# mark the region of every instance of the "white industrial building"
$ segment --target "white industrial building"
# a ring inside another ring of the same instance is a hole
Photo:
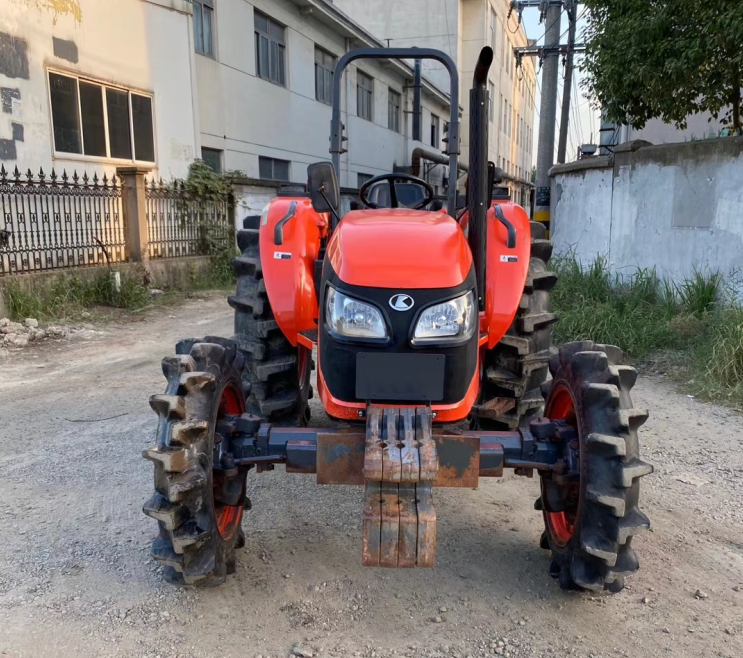
[[[192,45],[191,4],[181,0],[122,0],[116,3],[99,0],[75,0],[65,3],[34,3],[0,0],[0,163],[6,170],[59,171],[112,172],[117,165],[137,163],[158,169],[163,176],[185,176],[189,162],[199,153],[198,117],[193,89],[194,58]]]
[[[515,200],[526,206],[528,202],[527,192],[531,180],[536,95],[536,73],[533,59],[524,57],[521,69],[517,67],[512,48],[530,45],[523,28],[518,22],[517,13],[509,13],[510,4],[507,0],[346,0],[335,0],[335,4],[384,42],[396,47],[416,46],[439,49],[447,53],[456,63],[461,79],[459,104],[464,108],[462,120],[462,157],[466,160],[468,151],[469,91],[478,55],[483,46],[491,46],[494,52],[494,61],[490,70],[488,87],[491,99],[489,138],[489,157],[509,175]],[[424,74],[439,86],[447,85],[448,73],[443,66],[435,62],[423,62]]]
[[[138,165],[165,179],[185,176],[190,162],[200,156],[216,169],[242,171],[249,178],[305,182],[307,164],[329,158],[330,83],[337,58],[352,48],[385,45],[327,0],[71,0],[65,3],[30,3],[0,0],[0,163],[7,170],[73,170],[111,174],[117,166]],[[413,67],[403,62],[359,61],[349,67],[344,77],[342,105],[348,143],[341,165],[341,186],[355,188],[368,177],[410,166],[413,149],[420,146],[435,154],[443,151],[444,126],[449,112],[448,81],[438,86],[426,79],[422,81],[422,140],[412,140]],[[442,194],[448,167],[431,163],[423,172]]]

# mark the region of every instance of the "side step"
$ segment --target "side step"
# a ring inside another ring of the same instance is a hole
[[[432,500],[432,484],[438,475],[439,466],[436,445],[431,437],[432,415],[430,408],[385,408],[372,406],[367,409],[367,427],[364,466],[365,489],[364,496],[362,560],[364,566],[387,567],[433,567],[435,560],[436,536],[436,515]]]

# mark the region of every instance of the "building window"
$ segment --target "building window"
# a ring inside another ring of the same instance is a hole
[[[493,51],[494,57],[496,50],[496,25],[497,23],[496,14],[493,8],[491,6],[490,19],[490,46]]]
[[[488,114],[490,123],[494,122],[495,110],[495,100],[494,85],[492,82],[488,82],[487,89],[488,87],[489,103],[489,107]]]
[[[336,60],[335,56],[316,46],[315,49],[315,76],[316,98],[317,100],[327,104],[332,104],[333,82]]]
[[[49,71],[49,82],[55,152],[80,154],[87,156],[147,162],[155,162],[154,131],[151,96],[111,87],[91,81]]]
[[[440,118],[436,115],[432,113],[431,116],[431,131],[430,135],[431,139],[431,145],[436,148],[439,148],[440,132]]]
[[[261,156],[259,159],[259,177],[263,179],[283,181],[290,181],[289,173],[290,162],[288,161]]]
[[[400,119],[401,115],[401,94],[389,88],[388,93],[388,128],[396,132],[401,132],[401,123]]]
[[[370,174],[361,173],[357,173],[357,187],[360,189],[364,183],[365,183],[373,178],[374,176]]]
[[[502,102],[503,111],[502,122],[502,130],[506,135],[508,131],[508,122],[507,118],[508,110],[508,102],[507,100],[504,102]]]
[[[213,15],[214,9],[213,0],[193,0],[193,18],[194,34],[195,52],[209,56],[213,56]]]
[[[202,161],[206,164],[216,173],[222,173],[222,161],[223,151],[209,148],[202,148],[201,152],[202,158],[201,156]]]
[[[284,26],[256,10],[254,14],[256,61],[256,76],[268,80],[278,85],[285,86],[285,30]]]
[[[361,71],[357,69],[357,117],[372,121],[373,119],[373,78],[367,75]]]

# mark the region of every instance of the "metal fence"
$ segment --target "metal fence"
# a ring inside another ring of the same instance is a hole
[[[233,239],[233,204],[231,198],[211,198],[197,197],[190,193],[182,180],[167,184],[162,181],[145,181],[146,211],[150,259],[157,259],[212,254],[215,250],[226,247]]]
[[[81,178],[75,171],[70,178],[65,171],[58,177],[53,169],[48,177],[41,169],[35,178],[30,170],[22,176],[17,167],[11,175],[0,165],[0,276],[73,267],[93,266],[125,260],[125,242],[121,186],[115,177],[99,179],[96,174],[90,179],[85,172]]]

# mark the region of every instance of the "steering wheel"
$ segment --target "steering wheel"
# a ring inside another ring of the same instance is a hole
[[[379,209],[385,207],[373,202],[369,201],[367,197],[367,193],[370,188],[377,183],[384,181],[388,181],[390,192],[390,208],[401,208],[398,201],[396,189],[396,182],[403,181],[408,181],[414,183],[423,187],[427,194],[425,198],[409,208],[414,209],[420,209],[426,206],[433,200],[435,193],[432,187],[425,181],[413,175],[402,173],[394,173],[390,174],[385,174],[374,177],[363,183],[359,191],[359,196],[362,202],[371,209]]]

